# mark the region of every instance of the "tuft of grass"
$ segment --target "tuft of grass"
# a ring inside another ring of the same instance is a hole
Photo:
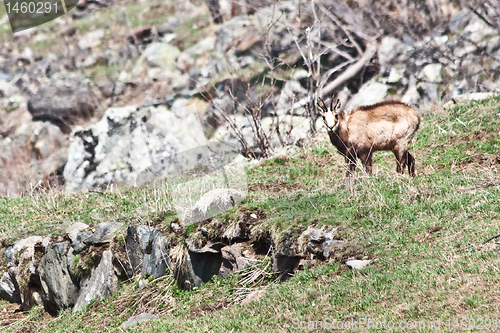
[[[73,257],[70,268],[71,272],[75,277],[79,278],[87,274],[90,274],[92,267],[93,269],[94,263],[93,258],[91,257],[82,258],[80,254],[77,254]]]

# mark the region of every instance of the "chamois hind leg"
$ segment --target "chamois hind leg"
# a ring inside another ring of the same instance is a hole
[[[415,160],[413,156],[407,151],[406,154],[406,159],[405,157],[406,163],[407,161],[409,175],[413,177],[415,176]]]
[[[405,149],[401,149],[397,147],[394,147],[393,152],[396,158],[397,164],[397,170],[396,168],[397,173],[403,174],[406,166],[406,162],[407,150]]]

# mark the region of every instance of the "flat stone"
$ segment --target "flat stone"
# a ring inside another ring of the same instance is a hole
[[[346,262],[346,265],[353,269],[359,270],[363,268],[371,263],[371,260],[350,260]]]
[[[89,230],[81,232],[78,232],[76,237],[72,244],[71,244],[73,248],[75,253],[79,253],[89,246],[83,242],[83,241],[91,236],[92,236],[92,231]]]
[[[17,265],[17,260],[24,260],[22,259],[28,260],[32,258],[34,254],[34,249],[36,244],[41,244],[42,246],[47,245],[51,238],[44,238],[40,236],[33,236],[20,240],[11,247],[9,247],[5,253],[6,258],[8,263],[8,267],[12,267]]]
[[[75,222],[77,223],[74,223],[70,226],[66,228],[66,232],[70,240],[73,242],[76,240],[77,236],[78,233],[88,228],[89,227],[87,224],[79,222]]]
[[[20,240],[14,244],[13,249],[16,253],[20,251],[29,247],[34,247],[35,244],[43,241],[43,237],[39,236],[33,236]]]
[[[155,320],[159,318],[155,315],[146,313],[141,313],[141,314],[129,318],[124,322],[120,325],[120,328],[128,329],[133,327],[142,322],[148,320]]]
[[[114,233],[123,225],[123,223],[111,222],[105,222],[99,224],[95,232],[89,237],[82,242],[89,245],[102,244],[111,242],[114,237]]]

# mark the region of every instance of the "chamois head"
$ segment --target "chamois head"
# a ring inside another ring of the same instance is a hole
[[[321,111],[324,123],[328,130],[333,132],[337,130],[339,126],[339,117],[340,111],[339,111],[341,104],[338,98],[336,102],[334,107],[333,104],[334,99],[332,97],[330,105],[330,109],[328,109],[323,101],[319,97],[317,105]]]

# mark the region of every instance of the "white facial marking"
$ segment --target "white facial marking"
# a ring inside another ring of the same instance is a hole
[[[325,124],[329,129],[333,129],[337,124],[337,120],[338,121],[333,113],[334,112],[328,112],[324,114],[324,118]]]

